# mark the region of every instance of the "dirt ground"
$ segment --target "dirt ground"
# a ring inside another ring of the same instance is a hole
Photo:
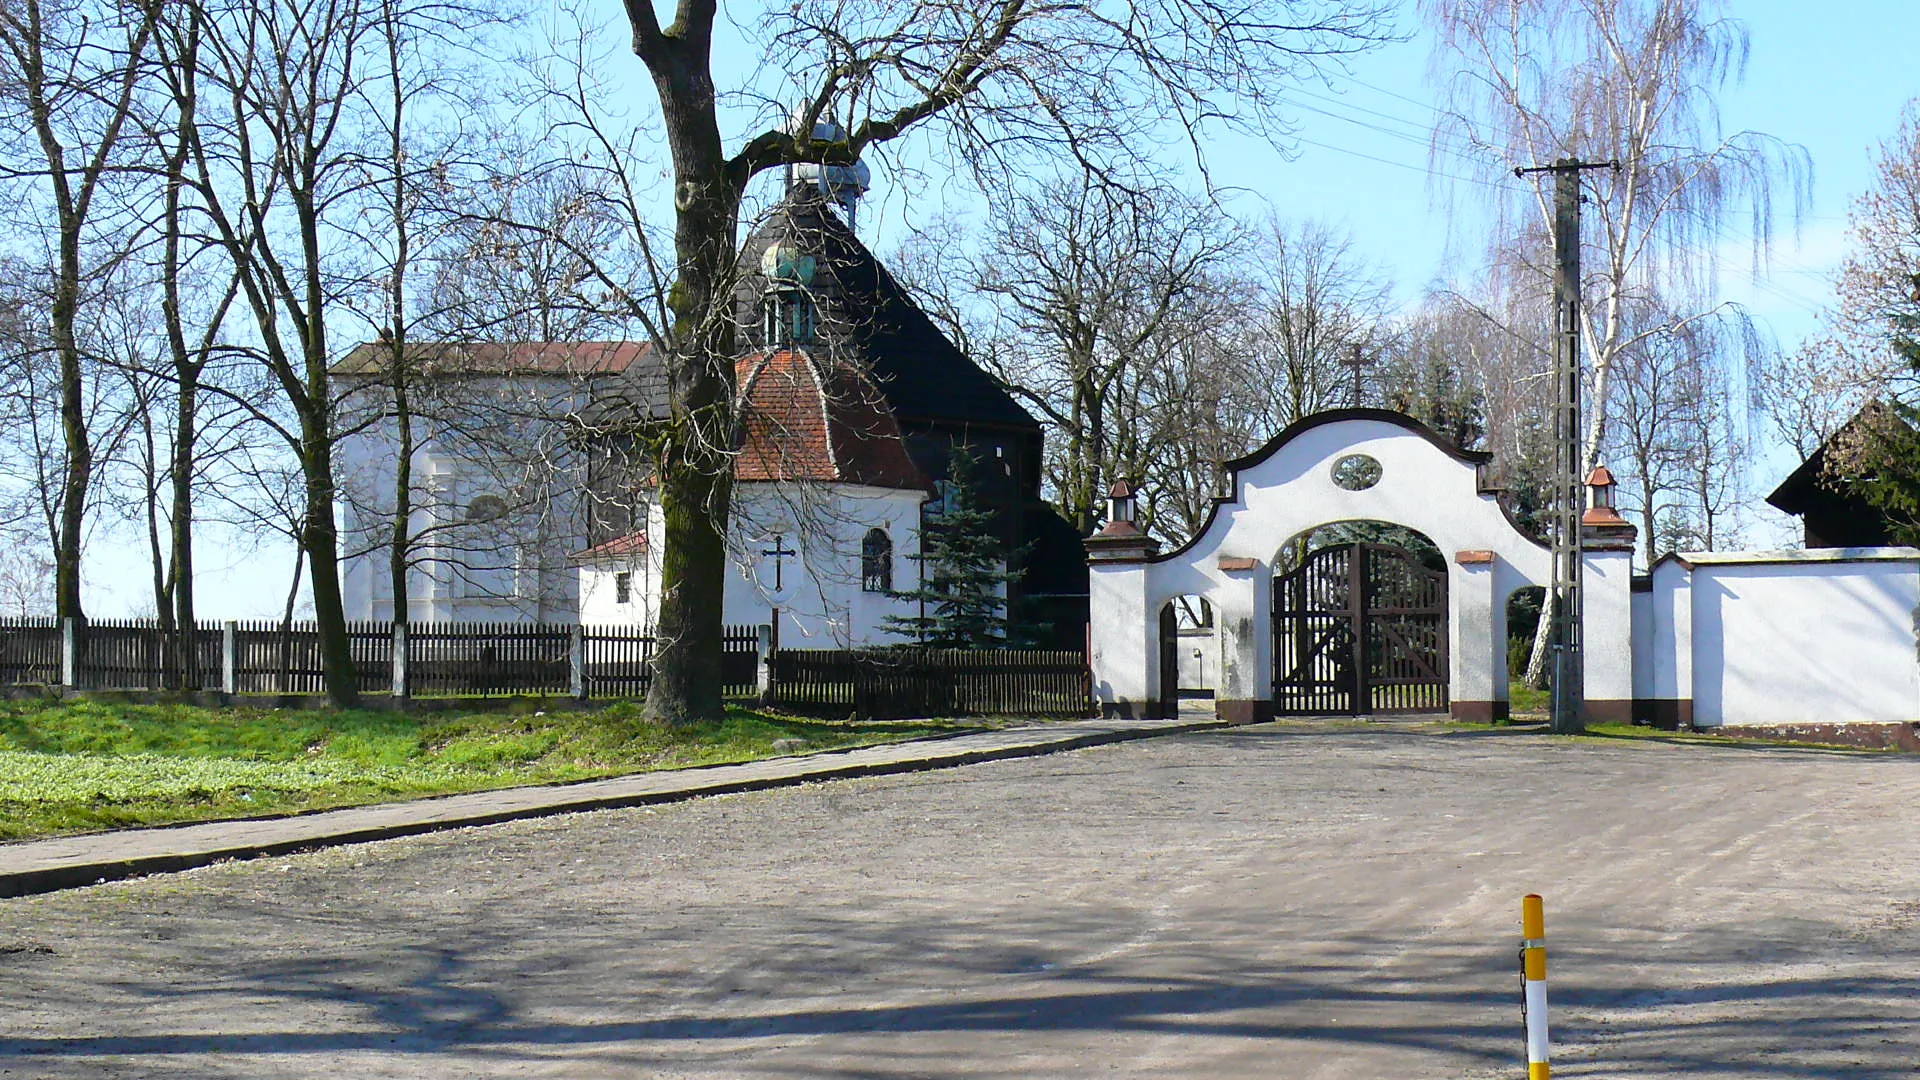
[[[1516,939],[1521,895],[1546,895],[1558,1077],[1914,1077],[1920,1066],[1920,757],[1556,740],[1551,737],[1262,726],[941,771],[473,829],[0,902],[0,1075],[24,1077],[943,1077],[1421,1078],[1523,1076]]]

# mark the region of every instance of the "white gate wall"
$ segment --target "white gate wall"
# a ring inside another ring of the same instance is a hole
[[[1187,544],[1162,556],[1096,559],[1091,563],[1092,653],[1096,693],[1107,711],[1124,715],[1148,713],[1159,706],[1158,612],[1173,597],[1194,593],[1206,598],[1216,613],[1215,657],[1210,657],[1220,715],[1245,720],[1272,715],[1272,583],[1277,557],[1288,540],[1308,530],[1340,521],[1383,521],[1420,531],[1437,546],[1449,562],[1449,675],[1451,703],[1456,715],[1488,719],[1504,714],[1507,695],[1504,636],[1506,597],[1517,588],[1547,581],[1549,552],[1514,528],[1479,473],[1487,455],[1457,451],[1409,418],[1376,410],[1336,410],[1295,423],[1259,451],[1227,466],[1231,495],[1220,499],[1211,521]],[[1367,454],[1381,467],[1376,485],[1348,491],[1333,480],[1334,464],[1349,454]],[[1588,681],[1609,686],[1623,713],[1631,705],[1627,656],[1620,655],[1616,690],[1605,662],[1595,665]],[[1620,634],[1627,634],[1624,564],[1618,580]],[[1606,610],[1604,598],[1590,607]]]
[[[1656,723],[1698,727],[1911,722],[1920,718],[1920,651],[1915,619],[1920,618],[1920,551],[1909,547],[1768,552],[1690,553],[1664,558],[1651,575],[1651,589],[1634,597],[1652,630],[1635,648],[1635,689],[1643,714]]]
[[[1505,607],[1512,590],[1548,578],[1548,551],[1513,527],[1481,477],[1486,455],[1458,451],[1408,417],[1376,410],[1339,410],[1302,419],[1250,456],[1227,464],[1228,487],[1205,526],[1185,546],[1162,554],[1123,517],[1090,540],[1091,654],[1096,696],[1109,714],[1146,716],[1164,708],[1158,614],[1170,598],[1191,593],[1206,598],[1216,616],[1214,636],[1180,639],[1181,684],[1205,672],[1220,717],[1243,722],[1274,715],[1272,581],[1283,545],[1306,530],[1338,521],[1381,520],[1417,530],[1437,545],[1448,561],[1449,706],[1459,719],[1492,720],[1506,715]],[[1920,548],[1888,548],[1684,554],[1665,557],[1639,582],[1632,575],[1633,529],[1611,511],[1609,480],[1598,479],[1583,546],[1584,710],[1589,722],[1638,720],[1666,727],[1886,724],[1920,722]],[[1334,481],[1337,461],[1361,453],[1377,462],[1377,483],[1353,491]],[[1201,671],[1188,670],[1198,646]]]

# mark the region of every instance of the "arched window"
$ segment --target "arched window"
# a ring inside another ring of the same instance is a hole
[[[893,544],[887,532],[879,528],[872,528],[865,536],[862,547],[862,570],[863,592],[891,592],[892,586]]]

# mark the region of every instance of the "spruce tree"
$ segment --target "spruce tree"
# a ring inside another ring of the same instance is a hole
[[[918,602],[919,614],[909,617],[887,617],[884,629],[927,648],[994,649],[1008,645],[1006,587],[1016,576],[1007,570],[1006,548],[996,529],[996,515],[983,499],[981,463],[966,446],[957,445],[951,450],[943,512],[927,521],[922,531],[920,553],[912,557],[921,564],[920,587],[891,594],[897,599]]]

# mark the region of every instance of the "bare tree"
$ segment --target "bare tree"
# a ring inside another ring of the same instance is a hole
[[[1065,152],[1090,163],[1130,151],[1163,120],[1184,128],[1197,150],[1202,131],[1222,122],[1257,130],[1277,119],[1277,90],[1327,57],[1362,48],[1381,38],[1384,8],[1361,2],[1146,0],[1109,11],[1104,4],[1059,6],[1019,0],[805,1],[765,8],[752,30],[779,62],[761,65],[737,91],[717,88],[711,63],[718,4],[712,0],[681,0],[666,23],[651,0],[626,0],[633,48],[653,78],[672,166],[675,218],[667,364],[672,410],[658,429],[658,482],[665,543],[655,674],[647,704],[648,714],[673,724],[720,713],[719,617],[731,483],[735,354],[730,275],[742,198],[754,175],[795,162],[846,164],[920,126],[943,128],[960,160],[998,167],[1032,154]],[[720,126],[722,102],[761,106],[755,125],[731,151]]]
[[[1683,419],[1690,403],[1683,396],[1700,359],[1689,349],[1683,334],[1644,338],[1623,358],[1615,385],[1615,421],[1608,441],[1616,449],[1608,455],[1622,465],[1628,481],[1620,492],[1622,508],[1630,515],[1637,512],[1642,533],[1644,566],[1652,566],[1665,531],[1662,526],[1689,477],[1688,456]]]
[[[1892,138],[1880,148],[1874,185],[1856,201],[1852,214],[1852,247],[1840,273],[1836,328],[1863,376],[1893,377],[1897,371],[1920,371],[1920,264],[1920,100],[1908,105]]]
[[[1355,254],[1350,238],[1327,224],[1314,221],[1291,223],[1273,216],[1263,232],[1264,254],[1253,262],[1252,282],[1257,290],[1251,324],[1241,342],[1248,351],[1247,391],[1257,396],[1263,421],[1254,436],[1263,439],[1308,415],[1331,407],[1362,404],[1362,388],[1355,385],[1355,351],[1369,362],[1380,345],[1390,297],[1389,282]]]
[[[1161,366],[1159,354],[1186,337],[1212,330],[1211,272],[1236,250],[1235,230],[1212,203],[1157,183],[1127,189],[1083,175],[1039,183],[999,207],[971,274],[976,289],[996,307],[1003,325],[994,339],[1002,345],[985,356],[1016,395],[1039,411],[1051,432],[1048,477],[1057,504],[1084,536],[1098,527],[1108,488],[1115,479],[1138,479],[1146,470],[1154,401],[1146,395],[1148,375]]]
[[[25,618],[50,614],[53,609],[53,562],[46,550],[35,544],[32,531],[0,532],[0,612],[13,617]]]
[[[1259,444],[1253,433],[1264,425],[1264,417],[1248,409],[1247,395],[1241,392],[1246,380],[1246,354],[1239,339],[1214,332],[1231,321],[1202,310],[1197,332],[1170,335],[1170,340],[1154,343],[1154,362],[1145,367],[1142,396],[1152,406],[1142,410],[1142,439],[1149,464],[1142,472],[1157,481],[1144,489],[1140,512],[1144,528],[1177,543],[1199,531],[1210,515],[1215,497],[1222,495],[1223,463],[1243,455]],[[1227,281],[1215,291],[1230,314],[1244,294]]]
[[[87,252],[101,226],[96,216],[104,186],[127,164],[116,156],[135,110],[160,3],[111,4],[28,0],[0,6],[0,104],[19,165],[5,168],[5,177],[45,186],[32,205],[44,209],[53,259],[48,275],[50,345],[59,362],[61,423],[65,457],[55,554],[57,614],[84,621],[81,591],[81,555],[94,458],[87,422],[84,351],[77,329],[88,287],[118,253]]]
[[[1803,460],[1811,456],[1874,398],[1894,391],[1902,374],[1890,350],[1851,347],[1844,337],[1825,332],[1803,341],[1801,345],[1770,360],[1761,376],[1760,397],[1773,432]]]
[[[303,476],[304,506],[297,517],[332,701],[345,704],[357,698],[357,681],[348,649],[340,584],[335,454],[338,441],[352,434],[340,421],[328,366],[342,350],[334,343],[343,319],[356,311],[390,311],[406,294],[406,256],[381,261],[354,242],[368,205],[406,217],[421,177],[435,174],[434,158],[408,161],[403,106],[423,49],[471,37],[469,6],[395,0],[354,0],[318,7],[296,0],[185,0],[167,6],[168,25],[162,44],[169,91],[186,147],[184,179],[191,189],[192,235],[213,246],[235,274],[238,303],[252,319],[243,351],[273,389],[264,399],[218,390],[281,440]]]
[[[1827,314],[1825,329],[1767,371],[1767,407],[1776,430],[1806,458],[1825,445],[1825,470],[1818,482],[1865,500],[1884,516],[1893,534],[1904,543],[1920,538],[1920,386],[1920,210],[1920,100],[1906,105],[1894,135],[1879,149],[1874,183],[1852,207],[1852,246],[1838,276],[1838,305]]]
[[[1393,333],[1384,335],[1383,351],[1376,379],[1381,404],[1420,420],[1453,445],[1465,449],[1479,449],[1488,431],[1481,372],[1472,361],[1478,318],[1439,297],[1430,297],[1426,304]]]

